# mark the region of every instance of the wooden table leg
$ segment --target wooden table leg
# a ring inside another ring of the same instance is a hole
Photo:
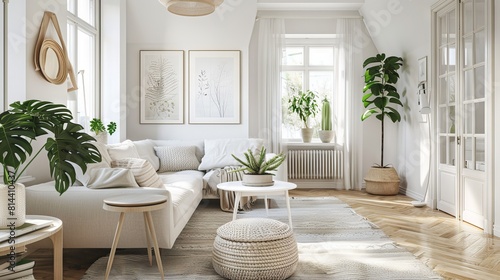
[[[109,276],[112,265],[114,259],[115,253],[119,239],[121,232],[124,220],[124,217],[125,213],[121,211],[118,224],[116,230],[112,246],[110,254],[108,261],[107,266],[105,277],[105,280],[107,280]]]
[[[63,280],[63,230],[62,225],[60,230],[54,234],[50,236],[50,240],[51,239],[53,244],[54,262],[54,280]]]
[[[154,247],[157,264],[162,278],[160,279],[164,280],[164,273],[161,259],[161,255],[160,253],[156,235],[151,214],[149,211],[144,213],[146,214],[148,220],[149,230],[152,236],[153,245]]]
[[[144,219],[145,227],[147,243],[147,249],[150,266],[152,266],[152,254],[151,250],[150,235],[148,224],[148,220],[147,217],[146,212],[143,213]]]
[[[286,203],[288,211],[288,216],[290,229],[293,230],[291,214],[290,203],[289,198],[289,194],[287,189],[285,192]]]
[[[235,199],[233,213],[233,220],[236,220],[237,213],[241,198],[241,192],[235,192]]]

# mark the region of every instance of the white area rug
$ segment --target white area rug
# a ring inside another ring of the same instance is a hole
[[[299,264],[295,273],[290,279],[435,279],[442,279],[406,250],[398,246],[373,224],[357,214],[346,204],[335,198],[328,198],[301,198],[291,200],[293,227],[299,250]],[[176,242],[172,250],[162,250],[162,258],[166,279],[223,279],[212,269],[211,258],[211,251],[217,228],[232,219],[232,214],[219,211],[217,201],[203,201]],[[146,254],[142,255],[116,255],[109,279],[123,280],[148,279],[160,279],[158,270],[155,264],[150,268]],[[88,270],[82,279],[87,280],[103,279],[108,257],[103,257],[96,261]],[[277,199],[272,202],[268,217],[288,223],[287,212],[283,201]],[[263,200],[259,200],[252,210],[238,214],[238,218],[266,216]]]

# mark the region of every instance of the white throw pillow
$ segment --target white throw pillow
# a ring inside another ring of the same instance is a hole
[[[159,172],[179,171],[184,170],[198,170],[199,162],[196,156],[195,151],[195,146],[163,146],[161,147],[155,147],[156,154],[160,159],[160,165]]]
[[[138,187],[136,182],[134,176],[131,171],[127,169],[117,168],[96,168],[89,171],[90,179],[86,185],[86,187],[93,189],[114,188]]]
[[[108,144],[107,147],[108,152],[111,159],[112,161],[117,160],[125,158],[140,158],[140,157],[135,146],[131,140],[126,140],[121,143],[113,144]]]
[[[149,161],[153,167],[155,171],[159,169],[160,164],[159,159],[156,155],[154,149],[155,145],[153,141],[149,139],[145,139],[145,140],[136,141],[132,141],[141,159],[145,159]]]
[[[258,152],[263,147],[264,143],[263,139],[251,138],[247,138],[243,139],[221,139],[205,140],[205,154],[198,168],[200,170],[209,170],[217,168],[222,168],[226,166],[230,166],[241,165],[232,157],[232,153],[239,158],[244,158],[244,154],[249,148],[254,153]]]
[[[135,180],[140,187],[150,187],[159,188],[163,187],[163,183],[161,179],[156,172],[150,162],[144,159],[128,158],[110,162],[111,166],[115,168],[122,168],[129,169],[133,173]]]
[[[87,164],[87,168],[85,174],[83,172],[79,166],[73,163],[71,163],[75,169],[77,182],[75,182],[74,186],[86,186],[90,179],[90,170],[98,168],[110,168],[111,159],[108,153],[106,145],[98,142],[91,142],[99,151],[101,155],[101,162],[95,163]]]

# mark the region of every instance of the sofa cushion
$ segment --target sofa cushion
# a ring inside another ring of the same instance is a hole
[[[90,170],[90,177],[89,181],[85,185],[85,186],[92,189],[115,188],[119,187],[123,188],[130,187],[138,187],[136,182],[134,176],[131,171],[127,169],[117,168],[97,168]]]
[[[151,140],[153,141],[155,145],[153,146],[171,146],[175,147],[180,146],[195,146],[195,153],[198,160],[198,161],[202,161],[201,160],[204,155],[204,141],[202,140]]]
[[[140,158],[140,157],[137,150],[135,146],[131,140],[126,140],[121,143],[113,144],[108,144],[107,147],[108,152],[110,157],[111,157],[111,160],[117,160],[125,158]]]
[[[115,168],[122,168],[129,169],[134,176],[135,180],[140,187],[151,187],[158,188],[163,187],[163,183],[151,164],[150,162],[144,159],[130,158],[126,158],[110,162],[111,166]]]
[[[160,165],[159,172],[177,171],[186,170],[197,170],[198,168],[199,162],[195,154],[195,146],[163,146],[161,147],[154,147],[155,151],[160,160]]]
[[[159,169],[160,163],[159,159],[156,155],[154,150],[155,144],[151,139],[144,139],[146,140],[133,141],[133,143],[136,148],[140,158],[148,160],[156,171]]]
[[[244,153],[249,149],[254,153],[262,148],[264,144],[263,139],[251,138],[246,138],[244,139],[219,139],[205,140],[205,154],[198,168],[200,170],[209,170],[217,168],[222,168],[226,166],[232,166],[241,165],[232,157],[232,153],[239,158],[244,157]]]

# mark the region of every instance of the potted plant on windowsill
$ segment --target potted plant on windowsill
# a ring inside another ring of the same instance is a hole
[[[365,83],[362,100],[364,107],[367,109],[361,117],[362,122],[374,114],[381,123],[381,156],[380,165],[373,166],[368,172],[365,178],[366,184],[366,191],[371,194],[388,195],[396,195],[399,191],[399,178],[395,169],[384,164],[384,120],[388,117],[393,123],[401,121],[401,117],[397,109],[390,106],[393,105],[403,106],[400,100],[400,96],[395,86],[399,78],[398,70],[403,66],[403,59],[400,57],[392,56],[386,57],[383,53],[366,59],[363,64],[365,71]]]
[[[304,124],[304,126],[301,131],[302,133],[302,138],[304,143],[308,143],[311,142],[312,137],[314,130],[308,126],[310,116],[313,117],[317,114],[318,107],[316,97],[318,96],[312,91],[308,90],[304,92],[300,90],[297,95],[293,95],[288,101],[289,106],[288,108],[292,113],[296,113]]]
[[[110,122],[106,127],[100,118],[93,118],[90,122],[90,133],[91,131],[93,137],[95,137],[96,141],[105,144],[107,143],[107,138],[108,134],[111,135],[116,131],[117,125],[115,122]]]
[[[272,177],[274,174],[268,172],[272,171],[276,171],[280,165],[284,162],[286,156],[282,153],[275,155],[266,161],[266,150],[264,146],[257,155],[259,156],[255,156],[249,148],[244,154],[245,160],[240,159],[233,154],[232,155],[233,158],[240,163],[243,167],[233,171],[233,172],[244,171],[242,184],[246,186],[270,186],[274,184]]]
[[[331,105],[327,98],[325,97],[322,102],[322,109],[321,130],[318,131],[319,136],[320,140],[324,143],[330,143],[334,136],[334,132],[332,128]]]
[[[28,100],[28,101],[11,103],[10,109],[0,114],[0,162],[3,168],[3,185],[0,185],[0,197],[2,204],[8,201],[13,204],[11,208],[0,209],[0,227],[6,227],[10,218],[16,218],[16,226],[23,225],[25,218],[25,188],[23,184],[18,183],[19,178],[36,157],[45,149],[49,160],[50,174],[55,180],[55,189],[62,195],[76,180],[76,174],[74,164],[79,167],[85,173],[87,164],[101,161],[101,156],[98,150],[91,142],[95,139],[82,131],[83,126],[71,122],[72,118],[71,112],[63,105],[46,101]],[[47,137],[43,146],[33,155],[33,149],[32,142],[50,133],[54,136]]]

